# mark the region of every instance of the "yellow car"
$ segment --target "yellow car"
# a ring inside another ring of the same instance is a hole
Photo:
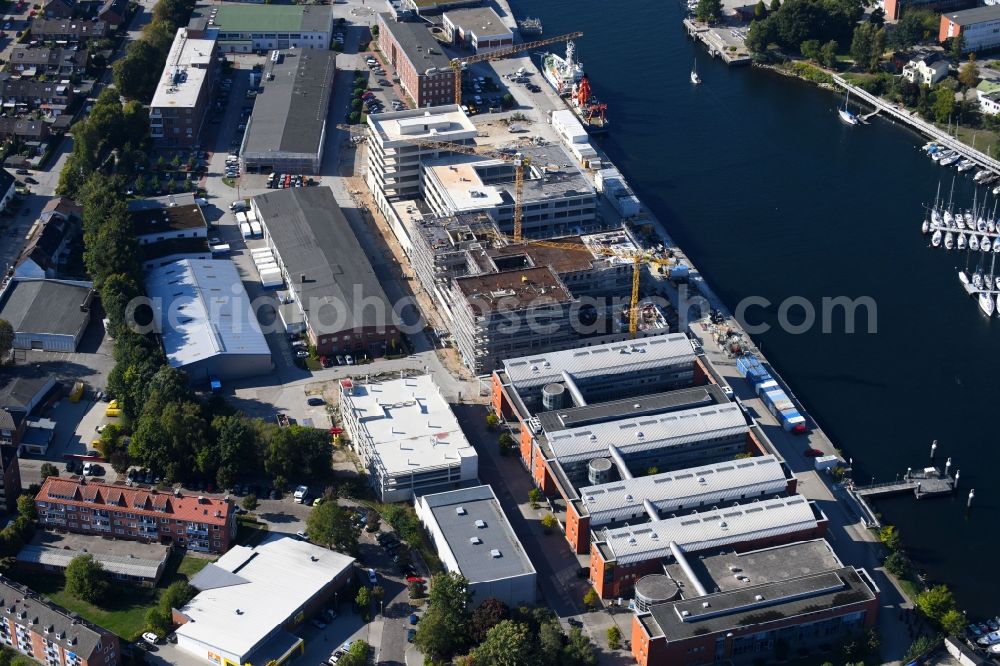
[[[109,406],[105,413],[106,417],[119,417],[121,414],[121,410],[118,408],[114,408]]]

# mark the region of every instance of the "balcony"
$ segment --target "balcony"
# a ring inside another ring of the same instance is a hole
[[[207,527],[204,528],[190,525],[185,529],[186,533],[190,536],[196,536],[207,537],[209,532]]]

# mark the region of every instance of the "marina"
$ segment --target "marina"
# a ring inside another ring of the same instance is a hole
[[[852,491],[857,495],[863,498],[871,498],[912,492],[917,499],[947,495],[953,494],[957,487],[957,476],[950,476],[942,472],[937,468],[932,466],[915,472],[908,470],[901,480],[892,481],[865,485],[852,485]]]

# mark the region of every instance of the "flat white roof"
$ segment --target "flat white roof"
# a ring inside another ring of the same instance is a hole
[[[611,445],[616,446],[625,455],[643,451],[659,449],[715,438],[729,437],[744,433],[749,429],[739,405],[728,403],[635,418],[629,418],[556,431],[547,435],[550,446],[559,462],[570,462],[589,459],[604,454]]]
[[[462,458],[476,458],[477,454],[464,435],[450,407],[429,375],[421,375],[416,377],[366,384],[353,381],[353,394],[341,393],[342,409],[354,410],[363,436],[375,447],[382,465],[389,475],[416,472],[426,469],[459,465]]]
[[[602,536],[620,565],[669,556],[669,542],[675,542],[685,550],[693,552],[811,529],[817,527],[817,518],[809,501],[800,495],[750,503],[745,505],[672,518],[636,527],[627,527],[605,530]]]
[[[567,109],[561,109],[552,112],[552,124],[564,134],[569,142],[575,144],[580,144],[589,143],[589,136],[585,129],[578,119],[575,113]]]
[[[565,370],[578,380],[593,376],[626,375],[654,367],[693,363],[695,359],[694,349],[684,333],[673,333],[623,342],[618,342],[515,358],[504,361],[504,370],[512,384],[519,389],[562,381],[561,373]]]
[[[451,141],[475,138],[478,132],[471,121],[457,104],[406,110],[396,112],[368,115],[368,130],[378,133],[383,143],[405,139],[421,139]]]
[[[187,37],[187,28],[178,28],[153,98],[150,104],[151,108],[177,108],[194,107],[211,65],[211,58],[215,43],[215,39],[196,39]]]
[[[501,188],[485,184],[475,166],[498,165],[504,164],[501,160],[464,155],[453,155],[448,157],[423,161],[422,166],[427,177],[437,185],[437,189],[447,209],[452,213],[458,213],[479,210],[485,208],[495,208],[505,203]]]
[[[353,565],[354,558],[284,535],[274,534],[254,548],[235,546],[214,563],[209,565],[195,576],[191,583],[201,591],[180,611],[193,620],[177,628],[177,634],[237,655],[246,656],[274,629],[286,622],[297,609]]]
[[[648,499],[661,511],[671,512],[698,508],[702,501],[710,504],[779,493],[787,489],[787,479],[781,463],[775,455],[724,462],[579,488],[579,495],[590,513],[592,526],[605,524],[613,519],[623,519],[634,513],[643,514],[643,501]]]
[[[250,299],[244,288],[234,263],[230,260],[196,259],[184,259],[147,271],[145,279],[147,294],[159,308],[154,308],[168,362],[175,367],[181,367],[217,355],[270,355],[270,350],[250,305]]]

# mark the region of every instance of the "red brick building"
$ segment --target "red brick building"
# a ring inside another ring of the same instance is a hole
[[[423,23],[397,21],[388,13],[379,13],[378,18],[378,43],[379,49],[400,78],[400,84],[418,107],[427,107],[455,103],[454,73],[450,66],[450,61],[444,54],[440,45]]]
[[[84,621],[25,587],[0,576],[0,643],[40,662],[52,666],[115,666],[122,662],[119,638],[109,631]]]
[[[44,527],[107,537],[151,542],[172,543],[195,551],[223,553],[228,549],[237,532],[236,513],[232,504],[220,499],[148,490],[84,480],[47,477],[35,499],[39,522]]]
[[[774,663],[798,652],[835,645],[874,626],[879,606],[880,590],[865,570],[843,566],[823,539],[792,544],[778,548],[742,553],[724,553],[699,559],[698,579],[693,579],[679,567],[668,567],[666,575],[649,576],[640,585],[650,596],[637,592],[637,612],[632,621],[631,651],[639,666],[697,666],[721,663]]]

